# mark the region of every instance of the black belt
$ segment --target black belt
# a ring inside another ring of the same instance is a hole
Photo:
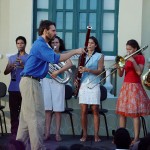
[[[27,77],[33,79],[34,79],[40,82],[40,78],[35,77],[28,75],[23,75],[23,77]]]

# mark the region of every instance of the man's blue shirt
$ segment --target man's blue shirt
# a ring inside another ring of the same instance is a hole
[[[24,69],[21,73],[21,76],[28,75],[42,79],[43,78],[47,75],[49,68],[49,63],[53,63],[56,64],[58,63],[60,58],[60,54],[58,54],[54,53],[53,49],[49,47],[44,38],[40,36],[33,44],[32,49],[31,47],[30,53],[24,67]]]

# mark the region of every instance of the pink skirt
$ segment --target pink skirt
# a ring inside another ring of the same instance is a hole
[[[134,117],[138,117],[150,114],[150,100],[148,96],[141,83],[132,83],[124,82],[120,91],[120,93],[117,102],[116,109],[116,113],[125,116]]]

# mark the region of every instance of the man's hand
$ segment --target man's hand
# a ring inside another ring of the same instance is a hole
[[[86,52],[83,48],[80,48],[75,50],[76,52],[76,54],[82,55],[83,53],[87,53]]]

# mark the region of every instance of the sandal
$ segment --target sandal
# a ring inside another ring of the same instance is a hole
[[[95,136],[95,142],[100,142],[102,140],[98,137],[100,136]]]
[[[62,139],[60,135],[56,135],[55,138],[56,141],[58,142],[62,141]]]
[[[86,142],[87,137],[85,136],[84,136],[79,140],[82,142]]]

